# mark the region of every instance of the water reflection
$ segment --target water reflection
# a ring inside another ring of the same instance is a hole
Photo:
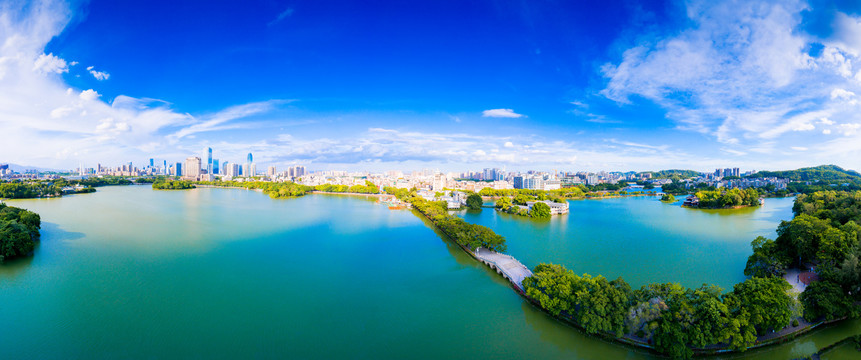
[[[48,255],[41,252],[43,242],[60,242],[77,240],[84,237],[84,233],[66,231],[60,228],[58,224],[43,221],[41,224],[40,240],[36,242],[32,255],[22,257],[13,259],[0,263],[0,281],[12,280],[30,268],[39,257]]]

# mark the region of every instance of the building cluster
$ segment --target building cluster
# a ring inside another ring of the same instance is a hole
[[[137,167],[131,162],[115,167],[103,167],[100,163],[94,168],[79,167],[76,172],[82,177],[94,175],[135,176],[166,175],[194,181],[230,180],[243,181],[249,178],[265,181],[291,181],[310,186],[329,184],[336,185],[365,185],[368,181],[380,187],[413,188],[434,193],[450,190],[479,192],[486,188],[495,190],[518,189],[542,190],[547,191],[581,185],[615,184],[621,181],[644,181],[659,186],[669,183],[670,179],[652,179],[652,173],[622,172],[598,172],[524,171],[508,171],[498,168],[485,168],[481,171],[453,172],[445,173],[435,169],[426,169],[408,172],[400,171],[371,172],[365,171],[354,172],[329,170],[310,172],[302,165],[291,166],[279,172],[275,166],[268,166],[264,172],[259,173],[251,153],[247,154],[244,162],[228,162],[213,158],[212,148],[206,148],[201,156],[187,157],[185,161],[168,163],[167,159],[159,163],[152,159],[143,167]],[[703,183],[719,188],[746,188],[772,185],[778,190],[787,188],[788,180],[779,178],[742,178],[756,171],[742,173],[739,168],[723,168],[711,173],[702,173],[692,178],[681,180],[686,188],[694,188]],[[0,178],[56,178],[56,174],[41,175],[35,171],[22,174],[15,173],[6,164],[0,164]],[[463,199],[453,199],[453,203]]]

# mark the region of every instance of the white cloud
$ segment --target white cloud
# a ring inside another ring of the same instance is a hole
[[[504,143],[504,147],[506,148],[510,148],[514,147],[514,144],[510,141],[508,141]]]
[[[801,140],[805,147],[823,139],[814,136],[800,139],[789,134],[816,130],[816,124],[832,125],[836,122],[849,122],[857,119],[857,94],[861,89],[861,83],[852,76],[859,71],[852,66],[861,62],[861,22],[855,17],[839,14],[842,29],[835,39],[825,39],[823,52],[815,58],[807,54],[810,44],[817,41],[801,29],[802,11],[815,11],[804,1],[784,1],[765,4],[761,2],[694,0],[686,3],[690,27],[664,38],[641,42],[625,51],[618,63],[603,65],[602,70],[607,82],[601,94],[623,106],[632,103],[632,99],[642,97],[664,108],[669,119],[676,123],[678,129],[701,132],[724,144],[738,145],[771,153],[782,145],[786,148]],[[763,142],[777,142],[772,146],[762,146]]]
[[[825,129],[821,132],[826,135],[831,134],[831,130],[829,129]]]
[[[55,73],[59,74],[63,73],[68,72],[68,66],[66,61],[50,53],[51,54],[41,54],[35,61],[32,69],[44,73]]]
[[[79,95],[79,98],[86,101],[90,101],[97,100],[97,99],[102,96],[97,92],[91,89],[90,89],[82,91]]]
[[[93,66],[90,66],[86,68],[94,77],[96,79],[100,81],[107,80],[110,76],[111,75],[106,72],[96,71]]]
[[[809,149],[805,147],[794,146],[790,148],[793,150],[800,151],[806,151]]]
[[[834,88],[836,89],[832,90],[831,95],[830,94],[831,99],[852,100],[856,95],[854,92],[839,88]]]
[[[846,136],[850,136],[855,135],[858,131],[859,128],[861,128],[861,124],[857,123],[847,123],[845,124],[840,124],[839,126],[839,130],[842,134]]]
[[[489,117],[510,118],[519,118],[524,115],[516,113],[511,109],[491,109],[489,110],[485,110],[481,113],[483,117]]]

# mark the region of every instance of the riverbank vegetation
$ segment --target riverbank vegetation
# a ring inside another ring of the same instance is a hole
[[[446,202],[442,201],[428,201],[418,196],[414,190],[401,189],[390,187],[385,188],[386,193],[394,195],[402,201],[412,204],[413,208],[418,211],[426,217],[458,244],[466,247],[473,251],[480,247],[498,252],[506,252],[505,238],[497,234],[487,227],[469,223],[458,217],[449,214]]]
[[[337,193],[347,193],[370,194],[377,194],[381,192],[378,186],[368,181],[365,181],[365,185],[352,185],[354,186],[340,185],[326,184],[314,186],[311,190],[315,191]]]
[[[41,220],[39,215],[30,211],[10,206],[0,203],[0,264],[5,260],[30,254],[35,249],[35,242],[39,239],[40,233]]]
[[[560,265],[540,264],[533,271],[533,276],[524,280],[523,285],[527,296],[535,300],[550,313],[575,323],[591,334],[603,333],[617,337],[627,337],[646,341],[659,351],[675,358],[686,358],[693,355],[693,349],[703,349],[714,344],[737,350],[744,350],[755,344],[757,337],[788,326],[792,318],[793,299],[786,292],[792,287],[782,278],[752,278],[736,285],[732,291],[722,295],[720,287],[704,285],[696,289],[690,289],[674,283],[648,284],[635,291],[621,278],[610,281],[601,276],[577,275]]]
[[[748,259],[745,274],[750,276],[767,277],[781,276],[787,268],[806,268],[812,265],[819,280],[810,284],[799,297],[804,307],[804,316],[808,321],[836,319],[861,316],[861,309],[857,302],[861,301],[861,224],[861,191],[849,192],[826,191],[797,196],[793,209],[796,216],[790,221],[782,221],[778,228],[776,240],[759,238],[752,243],[754,252]]]
[[[191,189],[195,188],[194,184],[190,181],[179,180],[165,179],[158,179],[152,183],[152,188],[158,190],[182,190]]]
[[[243,188],[252,190],[259,189],[272,198],[290,198],[303,196],[313,188],[290,182],[274,182],[252,181],[239,182],[235,181],[217,181],[209,182],[201,181],[193,184],[220,187],[228,187]]]
[[[91,193],[96,191],[95,186],[102,186],[100,185],[91,185],[95,182],[89,181],[82,181],[76,180],[70,181],[60,178],[61,179],[49,180],[13,181],[9,182],[0,181],[0,198],[17,199],[22,199],[52,197],[58,197],[67,194],[74,194]]]
[[[661,196],[661,201],[667,203],[672,203],[677,201],[675,197],[671,194],[665,194]]]

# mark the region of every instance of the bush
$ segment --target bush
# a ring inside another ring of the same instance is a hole
[[[550,206],[542,202],[537,202],[533,204],[533,205],[530,211],[530,216],[534,218],[550,218],[551,214]]]

